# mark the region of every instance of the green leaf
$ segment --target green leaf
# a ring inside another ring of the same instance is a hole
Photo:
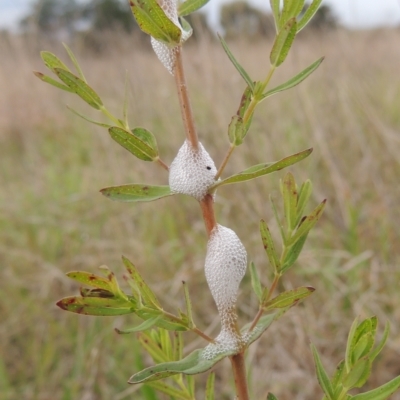
[[[282,91],[287,90],[296,86],[306,79],[313,72],[317,69],[324,59],[324,57],[322,57],[316,61],[308,67],[295,76],[284,83],[270,90],[263,94],[261,100],[265,100],[264,99]]]
[[[210,1],[208,0],[187,0],[179,4],[178,9],[178,14],[180,17],[188,15],[198,10],[208,3]]]
[[[277,33],[279,30],[280,12],[280,0],[270,0],[270,4],[274,19]]]
[[[141,346],[152,358],[155,363],[161,363],[170,361],[165,353],[161,347],[159,334],[161,330],[159,329],[154,329],[150,331],[143,331],[137,335]]]
[[[115,186],[105,188],[99,191],[104,195],[114,201],[131,202],[152,201],[157,200],[161,198],[173,195],[171,191],[169,186],[153,186],[142,184],[127,184],[129,185]]]
[[[303,215],[306,206],[309,200],[312,193],[312,181],[308,180],[303,183],[298,192],[297,211],[297,217],[296,226],[298,226]]]
[[[347,375],[343,382],[343,386],[349,390],[353,388],[359,388],[363,386],[366,382],[371,372],[371,362],[367,356],[357,361],[352,367],[351,370]]]
[[[139,138],[140,139],[144,142],[152,149],[153,153],[153,158],[157,157],[159,153],[158,152],[158,147],[156,139],[153,133],[144,128],[139,127],[132,129],[132,134]]]
[[[261,302],[262,295],[263,291],[258,272],[253,262],[251,262],[250,265],[251,282],[253,290],[258,298],[259,302]]]
[[[285,0],[284,5],[281,16],[279,26],[282,27],[289,19],[297,17],[300,13],[304,7],[305,0]]]
[[[91,118],[85,116],[80,113],[67,105],[67,108],[72,112],[83,119],[89,122],[102,127],[109,128],[113,125],[108,124],[99,122],[91,119]]]
[[[389,396],[399,389],[400,385],[400,375],[389,382],[375,389],[368,392],[356,395],[352,397],[352,400],[385,400],[389,398]]]
[[[314,345],[312,343],[311,346],[318,380],[321,387],[326,396],[327,396],[328,400],[334,400],[333,393],[333,389],[331,383],[325,370],[322,364],[318,353]]]
[[[159,5],[156,0],[130,0],[130,5],[134,16],[141,30],[150,35],[155,39],[173,47],[180,43],[182,33],[180,27],[176,26],[166,15],[162,8]]]
[[[63,43],[63,45],[67,52],[77,71],[81,79],[85,82],[87,82],[83,73],[75,56],[72,51],[66,43]]]
[[[178,400],[179,399],[184,400],[188,400],[188,397],[186,392],[181,389],[176,388],[164,382],[154,381],[155,382],[150,382],[149,385],[150,386],[158,391],[159,391],[168,395],[170,399]]]
[[[311,148],[298,153],[287,157],[277,162],[256,165],[245,170],[237,174],[227,178],[219,181],[210,187],[210,190],[214,189],[220,186],[228,184],[236,183],[249,180],[254,179],[261,176],[275,172],[294,164],[304,159],[310,155],[313,149]]]
[[[338,365],[337,365],[335,374],[332,380],[332,386],[336,389],[342,381],[346,371],[345,370],[345,363],[343,359]]]
[[[286,244],[287,246],[291,246],[299,240],[313,228],[321,216],[323,212],[326,203],[325,199],[321,204],[316,207],[307,217],[303,218],[302,222],[292,237],[288,238]]]
[[[65,274],[70,278],[76,281],[85,285],[90,286],[112,292],[113,290],[113,286],[110,280],[106,278],[90,273],[83,271],[72,271]]]
[[[318,10],[319,7],[322,2],[322,0],[313,0],[312,2],[305,12],[302,17],[298,22],[297,27],[297,32],[299,32],[305,27],[315,14]]]
[[[188,322],[189,320],[190,327],[194,327],[195,325],[193,319],[192,309],[192,305],[189,294],[188,287],[185,281],[183,281],[184,294],[186,307]]]
[[[265,400],[278,400],[276,396],[269,392],[267,396],[267,399]]]
[[[297,30],[297,23],[295,18],[291,18],[281,29],[275,39],[271,52],[270,57],[270,61],[272,66],[277,67],[283,63],[286,58],[295,38]]]
[[[84,315],[103,316],[114,316],[135,313],[135,310],[132,303],[119,298],[89,297],[66,297],[56,303],[57,306],[64,310]]]
[[[380,342],[375,349],[371,352],[369,356],[371,360],[371,362],[374,360],[381,351],[386,343],[390,330],[390,325],[388,321],[385,326],[385,328],[383,336]]]
[[[113,126],[109,129],[109,133],[112,139],[114,140],[132,154],[138,158],[145,161],[154,161],[158,156],[158,151],[151,146],[148,141],[151,140],[150,132],[142,128],[138,128],[134,129],[131,133],[122,128]]]
[[[254,83],[253,81],[248,74],[235,58],[229,48],[222,36],[218,35],[219,38],[224,49],[230,60],[240,74],[247,84],[249,88],[253,91],[254,89]]]
[[[61,83],[48,76],[45,75],[40,72],[34,71],[33,74],[44,82],[51,84],[51,85],[68,92],[73,93],[75,92],[70,88],[68,86],[64,85]]]
[[[296,289],[284,292],[280,294],[263,305],[263,310],[268,310],[278,308],[283,308],[290,307],[294,305],[302,299],[307,297],[313,293],[315,289],[311,287],[301,287]]]
[[[232,118],[228,128],[228,136],[230,141],[234,146],[238,146],[242,144],[243,143],[244,131],[244,127],[243,120],[240,116],[236,115],[235,114]]]
[[[116,328],[115,331],[119,334],[127,334],[139,332],[150,329],[151,328],[156,325],[162,319],[162,315],[160,314],[159,316],[152,318],[149,319],[145,321],[139,325],[135,327],[124,330],[121,330]]]
[[[179,18],[181,25],[182,28],[186,34],[185,36],[186,40],[192,35],[193,31],[193,29],[189,22],[183,17],[181,17]]]
[[[88,104],[94,108],[99,110],[104,106],[100,98],[94,90],[81,79],[70,72],[60,68],[55,68],[54,71],[60,79],[62,81],[76,93],[80,97]]]
[[[150,288],[143,279],[140,274],[136,268],[130,260],[123,256],[122,257],[123,263],[129,274],[129,278],[131,279],[132,283],[134,283],[141,295],[145,303],[151,306],[155,306],[157,308],[162,308],[156,296]]]
[[[283,261],[283,263],[282,268],[278,272],[283,273],[287,271],[297,260],[300,254],[307,239],[308,233],[307,233],[301,237],[300,238],[295,244],[290,247]]]
[[[70,71],[68,67],[56,56],[52,53],[47,51],[41,51],[40,55],[43,61],[47,68],[54,72],[56,68],[65,69],[63,70]]]
[[[207,346],[219,346],[219,351],[207,351],[207,349],[198,349],[179,361],[175,361],[163,363],[147,368],[135,374],[129,379],[128,383],[134,384],[162,379],[178,374],[193,375],[204,372],[212,368],[217,362],[226,357],[234,354],[236,352],[225,350],[221,345],[215,344],[210,344]]]
[[[136,313],[141,319],[146,320],[153,318],[157,316],[162,312],[162,317],[156,324],[157,327],[170,331],[174,331],[175,332],[179,331],[181,332],[190,330],[187,323],[178,317],[172,315],[164,312],[158,309],[147,307],[142,307],[137,309]]]
[[[353,364],[352,363],[352,354],[355,343],[355,336],[359,323],[359,319],[360,318],[356,317],[351,326],[348,337],[347,342],[345,354],[345,363],[347,372],[349,372],[350,371]]]
[[[252,89],[248,86],[247,86],[241,98],[240,104],[237,113],[238,118],[242,120],[243,126],[239,136],[241,140],[240,144],[242,143],[244,139],[248,132],[252,122],[253,114],[252,114],[247,118],[247,122],[245,123],[244,124],[243,119],[251,103],[253,96]]]
[[[180,332],[174,332],[173,355],[173,360],[176,361],[180,360],[182,358],[183,352],[183,346],[184,346],[182,333]]]
[[[215,374],[214,372],[211,372],[208,377],[206,385],[205,400],[215,400],[214,392]]]
[[[260,224],[260,232],[264,248],[268,257],[270,263],[273,267],[275,272],[277,272],[280,266],[280,263],[279,258],[276,252],[273,240],[271,234],[267,225],[265,221],[261,219]]]
[[[354,363],[358,361],[358,360],[369,353],[372,348],[374,344],[374,334],[371,332],[369,332],[362,335],[362,336],[357,342],[352,351],[352,362]]]
[[[282,193],[284,208],[284,212],[289,230],[291,231],[295,228],[295,224],[297,219],[297,197],[298,197],[295,179],[294,179],[293,175],[289,172],[285,176],[282,182]]]

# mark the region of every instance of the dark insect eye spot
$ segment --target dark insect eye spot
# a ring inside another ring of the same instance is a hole
[[[211,167],[209,166],[205,167],[208,169],[206,170],[211,170]]]

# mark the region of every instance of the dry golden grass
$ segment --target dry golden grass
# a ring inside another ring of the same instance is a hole
[[[30,71],[43,70],[38,52],[46,48],[67,59],[61,45],[11,39],[1,41],[0,88],[0,339],[2,355],[0,362],[0,399],[53,400],[103,400],[142,399],[139,389],[127,387],[126,380],[138,367],[138,351],[131,336],[116,336],[112,328],[135,324],[134,318],[93,318],[64,313],[54,306],[60,297],[77,293],[77,286],[63,275],[70,270],[93,270],[105,263],[120,276],[124,272],[119,258],[122,253],[135,263],[168,308],[183,307],[180,281],[188,281],[199,327],[213,335],[219,332],[217,314],[203,276],[206,237],[197,202],[180,196],[153,203],[132,205],[111,202],[97,193],[101,187],[132,182],[167,183],[166,173],[152,164],[141,162],[111,141],[105,131],[78,119],[63,107],[67,103],[93,117],[97,116],[78,99],[38,81]],[[315,343],[330,373],[344,354],[345,340],[354,316],[379,316],[381,330],[386,319],[391,321],[391,337],[374,370],[369,387],[377,386],[400,374],[400,268],[400,208],[397,203],[400,196],[400,127],[399,30],[372,32],[339,32],[300,35],[291,55],[273,80],[280,83],[324,54],[327,58],[316,73],[294,90],[270,98],[258,108],[251,133],[233,157],[225,174],[235,172],[254,164],[275,160],[308,147],[315,148],[311,158],[291,168],[298,182],[310,178],[314,185],[314,204],[327,197],[327,211],[310,238],[302,257],[283,282],[286,288],[310,284],[317,289],[312,297],[280,319],[249,351],[248,360],[254,399],[265,399],[269,389],[281,400],[321,399],[308,343]],[[128,70],[130,99],[130,120],[134,126],[145,126],[156,134],[163,159],[169,164],[184,138],[173,80],[150,51],[125,38],[116,40],[103,55],[89,55],[72,44],[90,83],[114,112],[121,110],[125,75]],[[244,85],[218,44],[205,40],[189,45],[185,54],[188,82],[201,139],[218,164],[227,150],[227,126],[238,105]],[[268,195],[278,198],[279,179],[283,172],[247,183],[220,188],[216,208],[219,221],[237,231],[267,284],[269,271],[258,233],[258,219],[273,220]],[[264,78],[271,42],[260,41],[253,43],[231,43],[232,50],[255,78]],[[253,319],[257,305],[246,276],[239,303],[242,323]],[[233,387],[227,362],[217,366],[217,399],[231,399]],[[205,345],[197,338],[186,350]]]

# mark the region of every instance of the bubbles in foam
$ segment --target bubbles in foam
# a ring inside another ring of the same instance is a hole
[[[152,36],[151,43],[153,48],[157,56],[162,63],[169,72],[173,75],[175,66],[177,46],[171,47],[164,43],[155,39]],[[185,42],[191,35],[192,31],[188,32],[183,29],[179,22],[177,8],[177,0],[159,0],[158,3],[163,10],[166,15],[181,31],[181,43]]]
[[[206,279],[213,297],[215,301],[222,320],[227,318],[233,314],[229,311],[235,306],[239,285],[245,273],[247,264],[247,253],[242,243],[234,231],[218,224],[212,231],[207,247],[207,252],[205,264],[205,271]],[[227,324],[235,321],[226,321]]]
[[[190,142],[186,140],[178,152],[169,169],[169,185],[172,192],[184,194],[192,196],[201,201],[207,193],[210,186],[215,183],[215,177],[217,170],[212,159],[201,143],[200,142],[197,151],[191,146]]]

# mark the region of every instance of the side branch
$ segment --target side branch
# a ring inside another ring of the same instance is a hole
[[[174,72],[175,80],[176,83],[183,122],[187,139],[191,144],[194,149],[198,150],[198,138],[196,130],[194,123],[194,120],[190,102],[186,83],[185,78],[182,59],[182,49],[179,45],[176,50],[176,60]]]

